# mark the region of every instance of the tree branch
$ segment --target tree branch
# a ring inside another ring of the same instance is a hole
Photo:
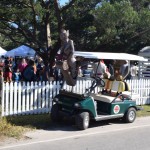
[[[130,40],[137,37],[142,35],[143,34],[144,34],[149,31],[150,31],[150,27],[145,30],[137,33],[135,35],[128,39],[129,40]]]
[[[56,16],[58,21],[58,34],[60,32],[63,25],[63,20],[61,16],[61,11],[59,7],[58,0],[54,0],[54,4]]]
[[[30,1],[31,7],[33,14],[33,24],[34,26],[33,31],[33,35],[36,37],[37,24],[36,19],[36,13],[34,7],[33,1],[31,0]]]

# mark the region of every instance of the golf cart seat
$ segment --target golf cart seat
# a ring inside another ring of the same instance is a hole
[[[108,103],[112,103],[115,99],[115,101],[119,101],[121,100],[119,96],[119,94],[121,94],[124,90],[125,92],[125,86],[124,82],[120,81],[115,81],[105,80],[105,86],[104,88],[105,92],[103,93],[91,93],[91,95],[94,99],[98,101],[102,101]]]
[[[99,94],[91,93],[91,96],[95,99],[93,100],[102,101],[108,103],[112,103],[112,101],[113,101],[115,97],[110,96],[106,95]]]

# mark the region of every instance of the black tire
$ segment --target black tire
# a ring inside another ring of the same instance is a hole
[[[52,121],[57,122],[61,120],[59,113],[60,108],[58,104],[54,104],[52,107],[50,115]]]
[[[126,113],[125,112],[124,118],[123,118],[126,123],[130,123],[134,122],[134,121],[136,118],[136,109],[132,107],[131,108],[130,107]]]
[[[82,112],[78,114],[75,116],[75,122],[78,128],[78,129],[83,130],[87,129],[89,126],[90,120],[90,116],[88,112]]]

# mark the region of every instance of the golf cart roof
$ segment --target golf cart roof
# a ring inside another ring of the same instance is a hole
[[[84,57],[84,58],[97,59],[106,59],[121,60],[125,60],[140,61],[148,61],[148,59],[144,58],[144,57],[131,54],[125,53],[117,53],[101,52],[89,52],[75,51],[75,56]]]

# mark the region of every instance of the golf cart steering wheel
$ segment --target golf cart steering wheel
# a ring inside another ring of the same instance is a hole
[[[102,78],[98,77],[95,77],[96,85],[97,86],[104,87],[105,86],[105,82]]]
[[[105,86],[105,82],[102,78],[98,77],[94,77],[94,81],[92,83],[91,87],[88,89],[86,89],[86,94],[85,95],[89,96],[92,91],[94,90],[96,86],[104,87]]]

